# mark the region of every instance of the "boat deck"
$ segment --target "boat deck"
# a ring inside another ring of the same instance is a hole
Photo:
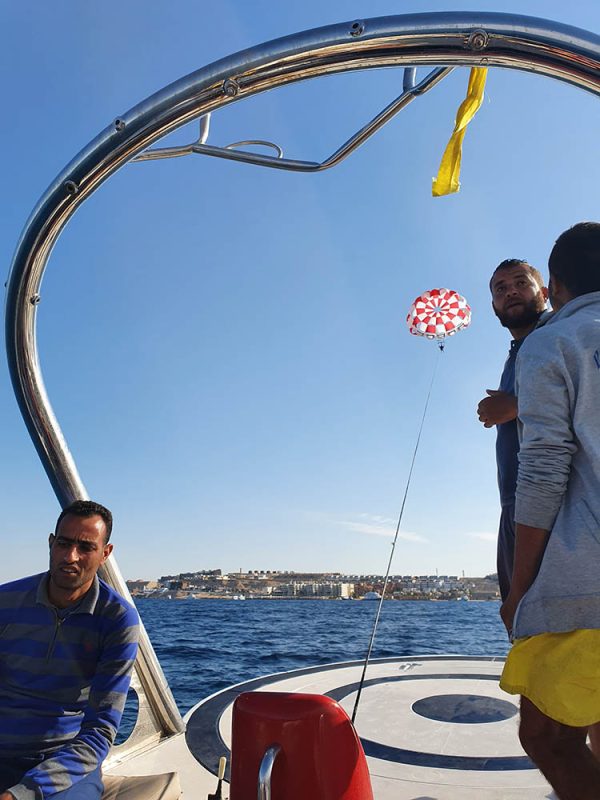
[[[355,724],[367,756],[375,800],[539,800],[555,797],[549,786],[523,752],[517,736],[518,716],[517,699],[504,694],[497,685],[504,659],[457,656],[424,656],[373,660],[369,666]],[[199,703],[186,715],[187,733],[111,770],[123,774],[144,774],[178,769],[185,799],[202,798],[215,791],[217,766],[220,755],[230,756],[232,703],[244,691],[275,691],[325,694],[337,700],[351,715],[363,662],[345,662],[266,676],[229,688]]]

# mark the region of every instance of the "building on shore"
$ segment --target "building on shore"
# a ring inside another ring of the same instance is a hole
[[[133,596],[159,598],[169,596],[179,598],[225,598],[243,596],[247,598],[306,598],[347,599],[363,597],[370,592],[382,594],[384,579],[382,575],[353,575],[337,573],[303,573],[257,570],[246,572],[223,573],[219,568],[164,576],[157,581],[139,579],[126,582]],[[475,600],[497,600],[499,596],[496,575],[488,575],[483,578],[437,575],[390,575],[386,591],[386,599],[405,600],[431,599],[436,600],[470,599]]]

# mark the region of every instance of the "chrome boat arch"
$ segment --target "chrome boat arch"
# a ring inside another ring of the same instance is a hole
[[[283,169],[312,172],[328,168],[344,158],[411,101],[435,86],[456,66],[494,66],[519,69],[567,82],[600,95],[600,37],[586,31],[534,18],[507,14],[454,12],[416,14],[351,21],[291,35],[229,56],[178,80],[125,113],[119,115],[57,177],[35,207],[18,242],[7,285],[6,306],[6,346],[13,388],[31,437],[61,505],[88,496],[46,394],[39,361],[36,339],[36,316],[44,270],[57,237],[78,207],[109,177],[128,162],[198,153]],[[387,66],[405,67],[403,93],[323,163],[284,159],[278,147],[275,157],[242,151],[246,141],[220,148],[206,144],[209,113],[251,95],[301,80],[338,73]],[[181,732],[184,725],[147,635],[143,632],[134,683],[140,699],[140,711],[135,729],[126,746],[127,751],[139,750],[156,739]],[[197,118],[201,119],[200,139],[184,148],[147,149],[160,138]],[[115,562],[111,558],[105,569],[105,579],[128,597],[128,590]],[[419,84],[415,81],[416,67],[435,67]]]

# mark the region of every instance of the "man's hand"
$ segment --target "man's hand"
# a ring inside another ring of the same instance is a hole
[[[7,791],[5,792],[0,793],[0,800],[15,800],[14,795],[10,792]]]
[[[488,396],[480,401],[477,408],[478,419],[488,428],[514,420],[517,416],[518,411],[517,402],[517,398],[513,395],[506,392],[494,390],[485,390]]]
[[[500,615],[503,622],[511,639],[516,611],[521,600],[526,594],[537,576],[543,557],[550,533],[546,530],[525,525],[517,522],[515,529],[515,546],[514,565],[509,594],[500,609]]]
[[[510,592],[500,609],[500,615],[508,634],[509,639],[512,637],[513,623],[517,607],[520,601],[521,597],[511,592]]]

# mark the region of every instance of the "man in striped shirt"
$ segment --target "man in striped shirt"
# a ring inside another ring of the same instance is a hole
[[[137,650],[139,619],[136,610],[96,575],[111,553],[112,516],[109,510],[92,501],[78,501],[63,510],[50,537],[50,571],[0,586],[0,800],[99,800],[103,790],[100,769],[118,730]]]

